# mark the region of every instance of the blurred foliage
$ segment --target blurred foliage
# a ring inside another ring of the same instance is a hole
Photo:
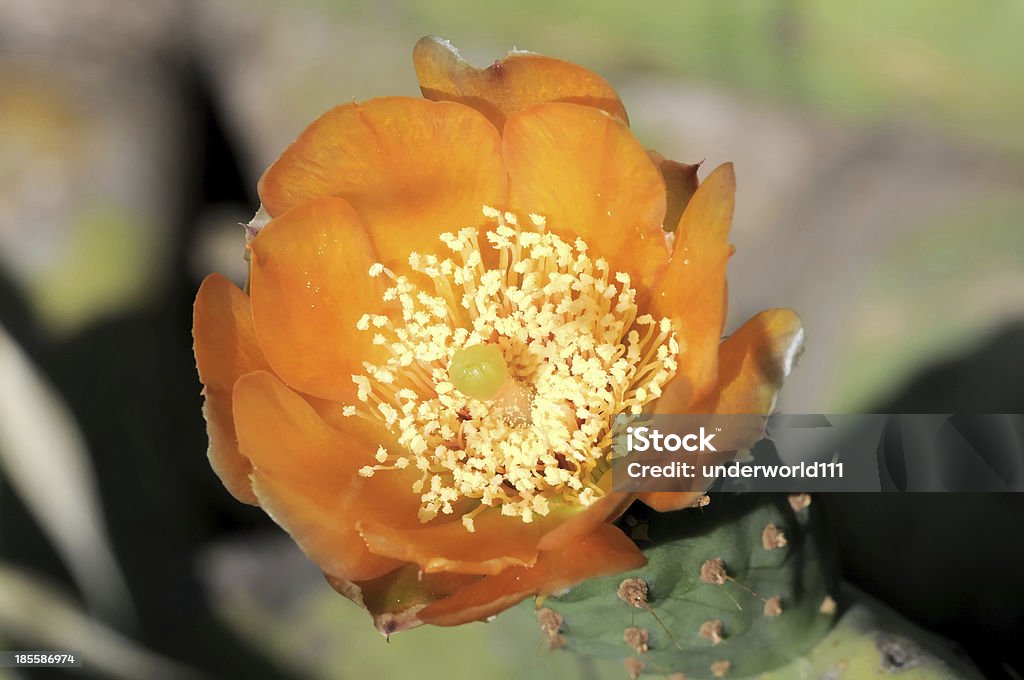
[[[972,203],[927,225],[924,236],[896,243],[875,268],[846,341],[845,360],[831,391],[838,409],[861,409],[881,399],[893,386],[937,359],[968,349],[990,328],[998,326],[1004,315],[1024,298],[1024,200],[1015,195],[993,195]],[[967,317],[959,310],[969,310]]]
[[[71,241],[66,245],[61,261],[54,266],[54,274],[37,282],[36,301],[40,314],[52,321],[55,331],[78,328],[93,318],[115,311],[136,306],[143,301],[150,283],[147,278],[147,257],[143,254],[152,247],[139,225],[148,216],[113,203],[81,206],[76,218],[80,221],[71,230]]]

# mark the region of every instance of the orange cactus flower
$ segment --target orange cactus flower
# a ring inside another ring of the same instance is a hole
[[[800,322],[791,310],[762,311],[722,342],[735,177],[729,164],[717,168],[695,189],[695,169],[647,152],[630,131],[622,103],[607,81],[581,67],[545,56],[515,51],[486,69],[471,68],[447,42],[429,36],[415,47],[414,61],[424,98],[390,97],[339,106],[312,123],[262,176],[258,190],[269,222],[251,225],[249,286],[245,292],[215,273],[202,283],[194,310],[195,353],[204,391],[212,467],[237,500],[261,506],[325,573],[333,587],[367,609],[384,634],[423,624],[452,625],[488,618],[528,596],[549,593],[587,578],[636,568],[644,563],[643,553],[612,523],[636,496],[612,492],[608,473],[611,418],[621,412],[767,413],[803,339]],[[694,493],[650,493],[639,498],[659,511],[692,504]]]

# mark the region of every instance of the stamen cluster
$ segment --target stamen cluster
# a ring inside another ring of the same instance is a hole
[[[416,275],[398,276],[378,263],[370,269],[371,276],[385,275],[393,281],[383,298],[399,307],[401,318],[366,314],[357,324],[388,354],[383,364],[364,363],[365,374],[353,376],[363,407],[346,406],[345,413],[381,420],[395,434],[402,451],[377,450],[378,465],[363,467],[361,475],[413,466],[422,472],[412,491],[421,495],[420,521],[459,511],[468,530],[473,531],[473,517],[487,507],[500,506],[502,514],[520,517],[525,523],[550,512],[552,501],[586,506],[604,494],[597,481],[608,470],[613,416],[620,413],[638,413],[653,400],[676,371],[679,348],[670,321],[640,314],[629,275],[611,271],[603,258],[591,259],[581,238],[571,244],[547,230],[544,218],[531,214],[528,226],[521,226],[515,215],[484,207],[484,216],[495,225],[485,233],[489,245],[486,258],[475,227],[440,235],[449,257],[412,253],[408,263]],[[448,371],[455,351],[484,342],[498,347],[508,367],[508,376],[527,397],[516,418],[495,401],[484,401],[462,394],[453,384]]]

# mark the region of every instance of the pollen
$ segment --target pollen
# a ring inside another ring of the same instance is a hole
[[[395,451],[378,448],[375,465],[360,469],[361,476],[409,467],[421,473],[409,491],[420,496],[420,521],[471,508],[461,519],[468,532],[475,530],[473,518],[490,506],[528,523],[557,506],[587,506],[605,494],[599,481],[610,467],[612,420],[619,413],[641,413],[675,374],[680,349],[670,321],[640,312],[629,275],[611,270],[606,260],[589,256],[587,244],[579,238],[570,243],[548,230],[545,217],[530,213],[527,220],[485,206],[486,229],[466,228],[440,235],[439,253],[411,253],[408,263],[415,276],[399,275],[376,263],[369,274],[391,280],[382,298],[395,306],[392,315],[365,315],[356,326],[384,350],[385,360],[363,364],[364,372],[352,377],[361,406],[343,405],[345,412],[380,421],[396,436]]]

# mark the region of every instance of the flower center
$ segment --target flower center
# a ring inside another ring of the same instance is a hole
[[[449,377],[455,388],[468,396],[492,403],[492,410],[495,415],[508,421],[526,425],[533,421],[531,411],[533,391],[519,380],[508,376],[508,368],[499,348],[491,343],[484,345],[473,345],[454,352],[449,367]]]
[[[398,276],[378,263],[370,269],[371,276],[386,275],[392,282],[383,299],[399,303],[401,319],[366,314],[358,323],[359,330],[374,333],[374,343],[388,350],[382,364],[364,363],[365,374],[353,376],[363,407],[346,406],[346,413],[380,420],[394,433],[403,451],[377,450],[378,465],[361,468],[363,477],[413,464],[422,474],[411,490],[421,496],[420,521],[455,511],[454,504],[466,500],[477,506],[462,516],[467,529],[473,531],[473,516],[488,507],[500,506],[502,514],[520,517],[525,523],[550,512],[552,502],[586,506],[605,493],[597,483],[609,467],[612,417],[622,412],[637,413],[661,394],[662,386],[674,375],[679,350],[670,321],[640,314],[628,274],[611,272],[604,258],[591,259],[581,238],[570,244],[546,229],[544,218],[530,214],[530,226],[520,226],[515,215],[484,207],[484,215],[495,224],[485,235],[496,255],[496,266],[487,267],[475,227],[439,237],[451,254],[448,258],[411,253],[408,264],[423,277]],[[432,291],[418,285],[429,280]]]

